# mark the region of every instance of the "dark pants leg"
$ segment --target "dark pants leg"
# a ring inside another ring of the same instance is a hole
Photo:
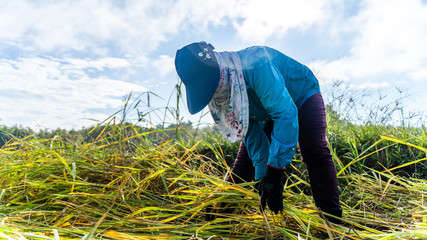
[[[341,217],[342,213],[339,202],[339,193],[337,185],[337,179],[335,166],[330,151],[326,137],[326,126],[327,128],[325,108],[321,93],[317,93],[311,97],[302,105],[298,111],[299,123],[299,145],[303,161],[306,165],[308,170],[311,188],[316,205],[323,211]]]
[[[249,156],[245,145],[243,141],[242,141],[239,148],[238,154],[231,170],[231,175],[233,176],[228,175],[226,181],[236,183],[249,182],[253,180],[255,173],[255,169],[253,166],[252,161]]]
[[[323,99],[320,93],[318,93],[309,98],[298,110],[299,114],[299,145],[303,160],[307,167],[313,196],[317,206],[323,211],[327,212],[336,216],[341,216],[342,212],[339,202],[339,193],[337,185],[337,181],[336,172],[326,137],[326,117]],[[252,181],[254,176],[254,169],[252,161],[249,157],[244,143],[242,142],[239,149],[238,155],[231,171],[234,178],[228,176],[227,181],[231,182],[240,183],[244,181]],[[264,130],[269,137],[273,128],[272,120],[264,129]]]

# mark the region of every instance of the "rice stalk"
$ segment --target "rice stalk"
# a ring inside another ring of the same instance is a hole
[[[224,152],[218,143],[199,141],[189,145],[179,141],[165,141],[156,145],[130,147],[133,140],[141,141],[152,133],[139,134],[135,129],[135,135],[122,135],[118,127],[102,128],[101,134],[92,142],[80,144],[70,143],[59,137],[52,139],[38,139],[34,136],[21,139],[13,139],[1,148],[0,205],[1,236],[18,236],[23,239],[47,238],[75,239],[100,238],[121,239],[207,239],[211,238],[254,239],[276,238],[291,239],[361,239],[426,238],[427,209],[423,200],[427,190],[426,180],[405,178],[393,174],[393,169],[380,171],[365,167],[365,174],[352,174],[347,170],[351,165],[367,156],[382,151],[372,147],[362,153],[348,165],[340,164],[339,180],[346,183],[341,186],[344,225],[327,223],[317,209],[311,196],[303,191],[309,184],[300,173],[289,174],[284,191],[284,211],[280,214],[273,214],[268,211],[264,215],[260,213],[258,194],[253,187],[254,183],[230,184],[223,179],[230,168],[225,160]],[[205,221],[207,207],[218,208],[222,204],[230,204],[236,209],[229,213],[215,212],[209,213],[217,217],[212,221]],[[212,158],[198,152],[199,148],[207,148],[213,153]]]

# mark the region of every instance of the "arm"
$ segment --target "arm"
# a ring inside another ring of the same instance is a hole
[[[264,127],[260,122],[250,119],[249,122],[249,128],[246,137],[244,138],[244,142],[248,152],[248,154],[251,158],[255,169],[255,180],[259,180],[266,175],[267,169],[267,162],[269,155],[270,143],[266,134],[264,133],[263,128]]]
[[[295,153],[295,149],[298,139],[298,111],[285,85],[283,77],[275,66],[269,61],[256,66],[250,84],[266,110],[274,122],[274,126],[269,147],[269,153],[267,163],[270,167],[282,169],[290,164]],[[248,148],[257,147],[248,144]],[[259,179],[263,177],[263,176],[255,176]],[[257,149],[260,151],[264,151],[264,149]],[[257,151],[256,149],[250,151]]]
[[[269,147],[269,154],[267,162],[264,166],[266,168],[266,172],[259,183],[258,188],[260,196],[260,203],[261,211],[264,211],[267,203],[270,209],[275,213],[283,210],[283,188],[282,179],[284,168],[290,164],[295,153],[295,150],[298,139],[299,126],[298,125],[298,111],[286,87],[283,77],[276,67],[270,61],[255,67],[252,87],[265,109],[271,117],[274,122],[274,126],[271,135],[271,143]],[[258,151],[266,151],[262,149]]]

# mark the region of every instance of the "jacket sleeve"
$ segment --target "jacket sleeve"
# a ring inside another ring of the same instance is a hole
[[[298,110],[286,87],[283,77],[277,68],[269,61],[268,61],[254,67],[253,78],[251,84],[253,89],[264,107],[274,122],[274,127],[271,136],[271,143],[269,147],[268,165],[275,168],[285,168],[290,164],[295,153],[296,146],[298,139]]]
[[[250,119],[249,124],[249,128],[246,137],[244,138],[244,142],[248,152],[248,155],[251,157],[253,165],[255,168],[255,180],[260,180],[266,174],[267,168],[267,162],[269,155],[270,143],[267,136],[263,130],[264,127],[262,123],[254,120]]]

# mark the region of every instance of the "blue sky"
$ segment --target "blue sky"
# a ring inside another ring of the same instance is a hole
[[[276,0],[170,0],[112,1],[100,0],[48,1],[0,0],[0,125],[19,125],[37,129],[78,128],[95,124],[94,120],[102,121],[122,107],[122,98],[131,92],[136,96],[145,91],[154,92],[164,99],[151,98],[154,107],[164,107],[178,79],[174,69],[173,60],[176,50],[189,43],[203,40],[212,43],[218,51],[239,50],[252,45],[268,45],[309,66],[318,77],[323,89],[336,80],[343,81],[348,88],[378,90],[392,93],[395,87],[408,89],[411,96],[405,103],[408,110],[427,111],[427,9],[427,2],[419,0],[364,0],[360,1],[344,0],[302,0],[298,1]],[[180,112],[186,119],[196,121],[201,114],[191,117],[183,104]],[[211,122],[208,115],[202,121]]]

